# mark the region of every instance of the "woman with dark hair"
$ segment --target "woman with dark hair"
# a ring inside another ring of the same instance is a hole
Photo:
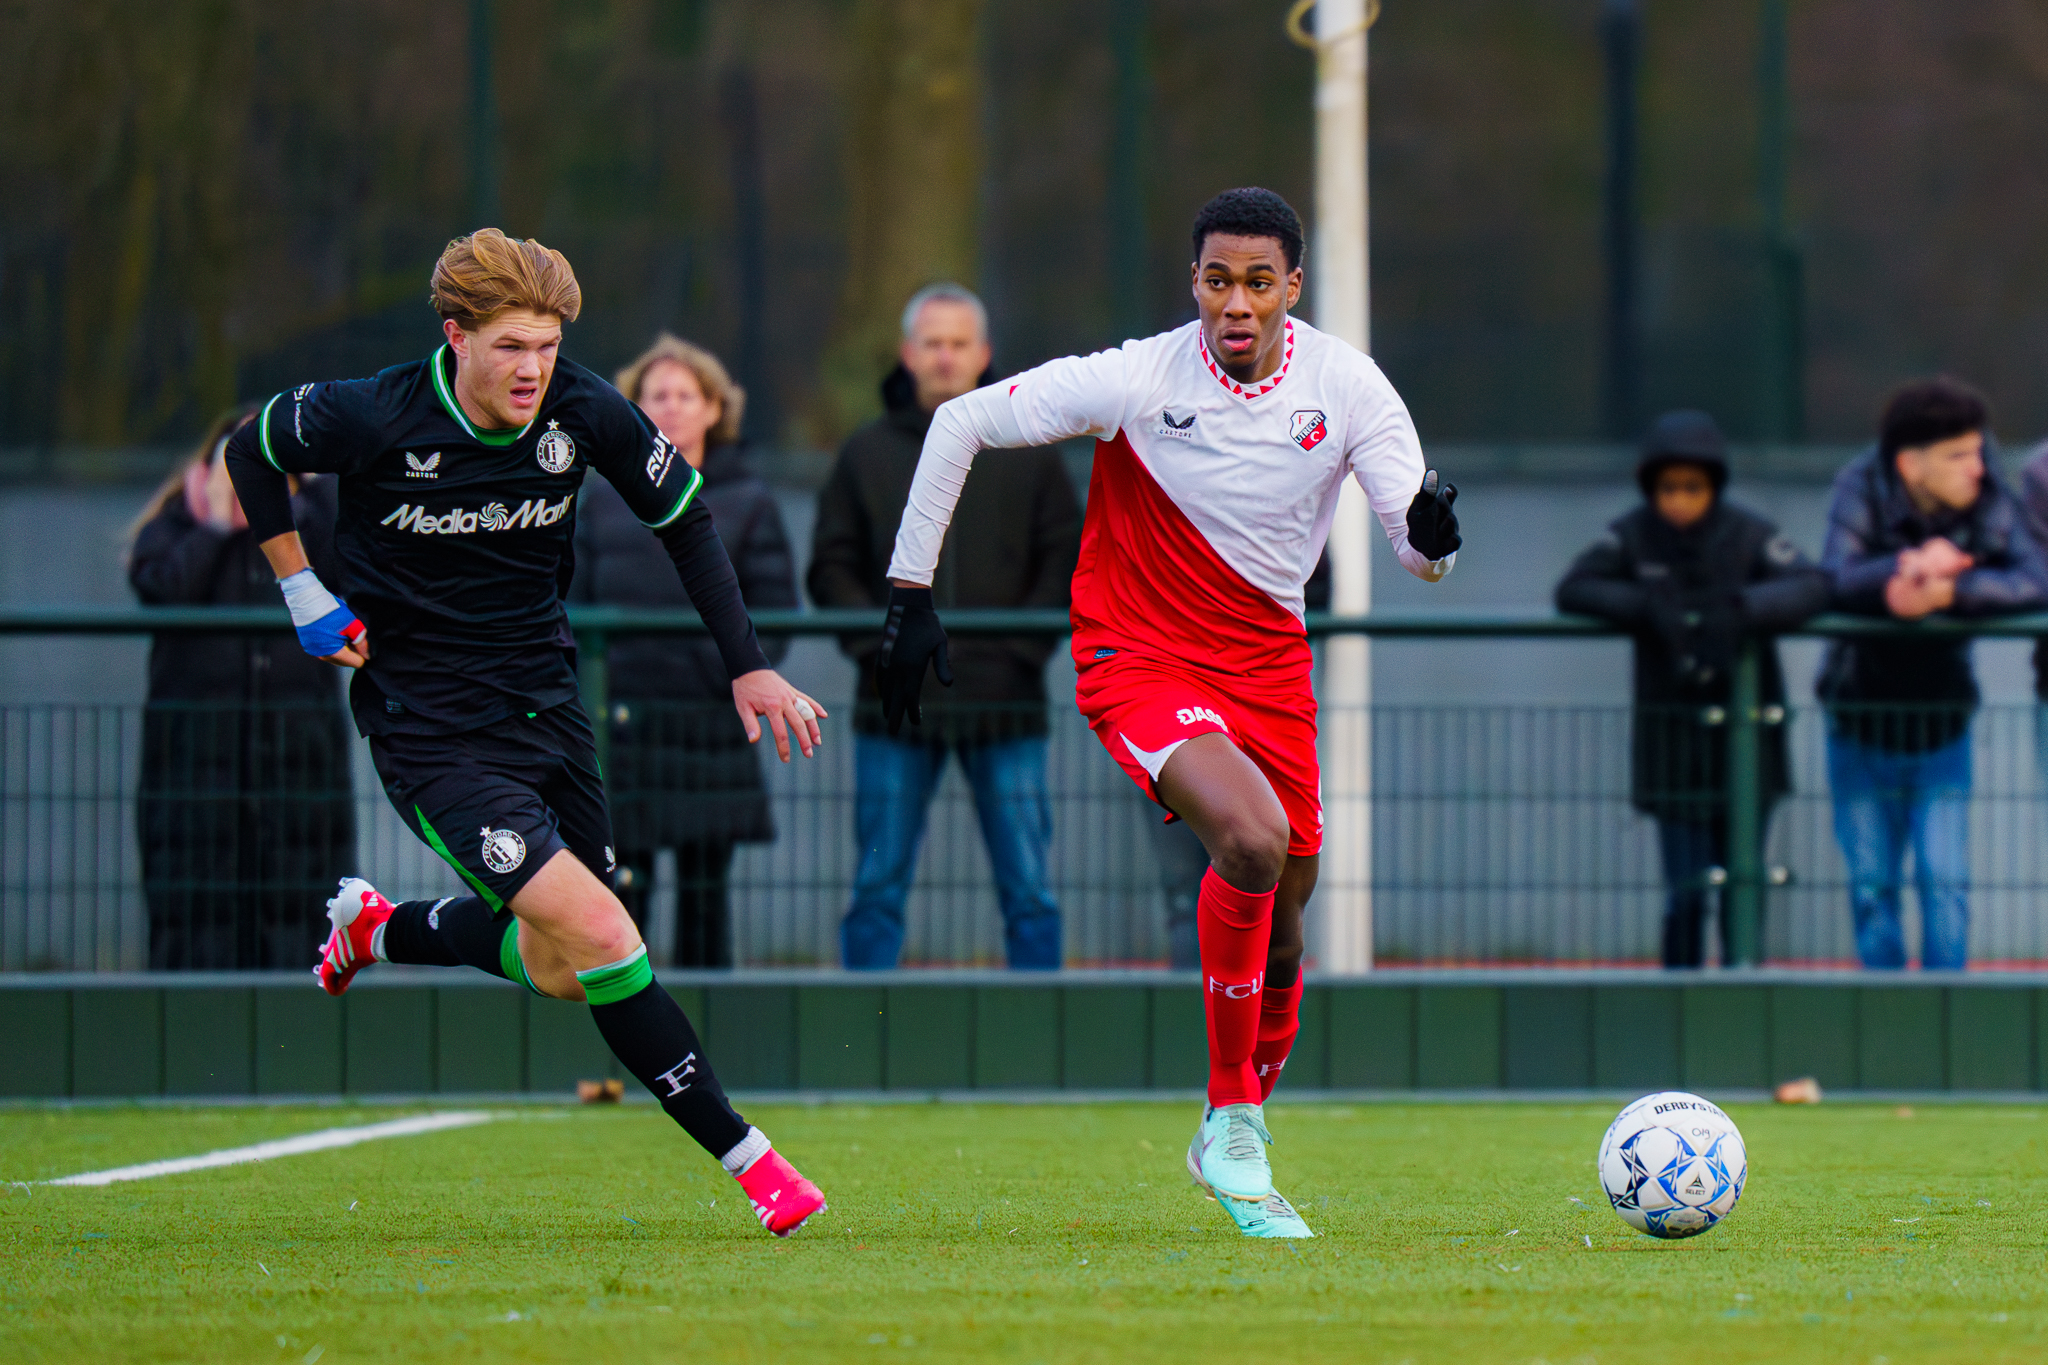
[[[656,850],[675,850],[677,909],[670,966],[729,967],[733,962],[726,883],[735,843],[772,841],[774,827],[759,764],[731,703],[731,682],[710,640],[655,636],[617,640],[609,648],[610,748],[607,777],[618,865],[614,889],[657,951],[669,936],[647,930],[647,908]],[[709,507],[749,610],[788,608],[798,604],[790,542],[771,489],[747,466],[738,440],[745,394],[712,353],[665,333],[615,379],[704,480],[698,498]],[[682,607],[689,603],[663,549],[605,481],[591,478],[580,497],[572,601],[646,607]],[[764,635],[760,643],[771,662],[780,662],[788,642]]]
[[[152,641],[137,826],[149,920],[151,969],[300,968],[317,957],[328,925],[319,910],[338,877],[354,870],[355,838],[348,738],[340,706],[338,669],[306,655],[290,627],[255,635],[159,634]],[[136,521],[126,558],[130,585],[144,605],[278,605],[276,578],[249,530],[222,459],[228,437],[255,414],[246,406],[218,418],[192,455],[171,474]],[[335,493],[332,479],[308,478],[292,484],[293,517],[317,568],[341,581],[332,553]]]

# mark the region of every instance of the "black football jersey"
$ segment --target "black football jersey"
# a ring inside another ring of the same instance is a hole
[[[368,628],[372,655],[351,687],[352,709],[364,733],[464,731],[571,700],[579,691],[563,601],[573,568],[574,509],[584,478],[594,467],[615,486],[638,517],[656,532],[709,517],[696,498],[703,479],[634,404],[601,378],[568,360],[558,360],[539,411],[525,429],[496,431],[476,428],[455,399],[453,350],[445,346],[426,360],[387,369],[371,379],[307,384],[275,396],[234,440],[280,473],[328,472],[340,476],[335,548],[345,574],[336,590]]]

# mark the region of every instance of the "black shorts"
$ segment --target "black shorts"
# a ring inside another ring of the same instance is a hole
[[[530,716],[516,716],[479,730],[450,735],[390,734],[370,736],[372,758],[390,801],[415,833],[451,865],[494,911],[503,909],[532,876],[565,846],[608,886],[614,863],[611,828],[591,727],[579,702],[571,701]]]

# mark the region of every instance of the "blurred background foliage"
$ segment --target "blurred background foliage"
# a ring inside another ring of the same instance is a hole
[[[188,0],[154,7],[97,0],[0,0],[0,27],[15,55],[0,115],[0,447],[115,446],[182,440],[225,404],[303,379],[361,374],[423,353],[436,342],[425,277],[444,241],[487,220],[565,250],[586,290],[568,353],[607,371],[666,326],[723,352],[752,391],[751,434],[772,446],[825,447],[874,410],[903,297],[930,278],[956,277],[985,291],[1005,371],[1186,319],[1186,224],[1203,198],[1233,183],[1269,184],[1310,214],[1313,58],[1283,37],[1281,0],[414,0]],[[1801,383],[1809,438],[1859,440],[1885,388],[1905,374],[1945,367],[1988,387],[2008,436],[2047,431],[2048,9],[2036,0],[1791,0],[1790,226],[1804,266]],[[1602,88],[1599,0],[1389,0],[1372,38],[1374,348],[1432,440],[1581,441],[1600,437]],[[1642,401],[1710,406],[1739,437],[1760,434],[1765,264],[1758,193],[1757,5],[1645,0],[1641,108]]]

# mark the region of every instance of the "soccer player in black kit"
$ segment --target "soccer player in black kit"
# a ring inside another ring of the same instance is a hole
[[[309,653],[354,670],[350,703],[391,802],[416,833],[463,876],[472,896],[393,905],[361,879],[348,878],[328,908],[333,927],[315,975],[336,996],[369,961],[476,967],[556,998],[587,1001],[605,1042],[678,1123],[740,1181],[764,1227],[782,1237],[824,1207],[823,1197],[728,1102],[683,1011],[656,982],[634,923],[606,884],[614,855],[592,728],[581,706],[562,597],[571,576],[575,498],[589,469],[601,471],[665,546],[723,658],[750,740],[767,720],[781,758],[814,751],[824,710],[768,667],[709,513],[695,498],[703,480],[636,407],[598,376],[558,356],[562,327],[580,312],[580,290],[562,254],[487,228],[450,243],[432,274],[431,297],[448,342],[431,357],[355,381],[308,384],[276,396],[231,440],[227,456],[237,493]],[[340,476],[336,545],[352,610],[312,573],[290,515],[287,474],[319,472]]]

